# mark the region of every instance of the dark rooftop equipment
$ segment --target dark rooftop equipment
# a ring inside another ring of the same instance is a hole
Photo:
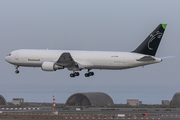
[[[170,106],[173,107],[180,107],[180,92],[176,93],[175,93],[170,103]]]
[[[66,106],[112,106],[114,104],[113,101],[110,96],[104,93],[98,92],[91,92],[87,93],[77,93],[72,95],[68,98],[66,102]]]
[[[1,95],[0,96],[0,105],[7,105],[5,98]]]

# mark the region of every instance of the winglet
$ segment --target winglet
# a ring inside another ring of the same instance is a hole
[[[165,29],[167,25],[168,24],[162,24],[162,27]]]

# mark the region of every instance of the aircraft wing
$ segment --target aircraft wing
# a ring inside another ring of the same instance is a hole
[[[69,67],[78,67],[77,64],[73,59],[70,53],[66,52],[68,53],[62,53],[62,54],[56,63],[57,64],[68,68]]]
[[[157,60],[151,56],[145,56],[139,59],[136,60],[138,61],[150,61]]]

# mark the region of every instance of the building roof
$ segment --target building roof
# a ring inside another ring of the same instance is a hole
[[[1,95],[0,96],[0,105],[7,105],[5,98]]]
[[[13,100],[24,100],[24,98],[13,98]]]
[[[66,106],[112,106],[114,104],[113,101],[110,96],[104,93],[98,92],[91,92],[87,93],[77,93],[72,95],[68,98],[66,102]]]

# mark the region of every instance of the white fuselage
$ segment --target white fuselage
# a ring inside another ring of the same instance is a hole
[[[151,56],[156,60],[148,61],[136,61],[139,59],[147,55],[137,53],[129,52],[115,52],[95,51],[83,51],[63,50],[45,50],[21,49],[23,50],[18,50],[11,52],[11,54],[5,58],[6,60],[7,61],[12,64],[17,66],[34,67],[41,67],[42,63],[46,61],[55,62],[57,62],[60,57],[62,54],[62,53],[66,52],[70,53],[75,62],[77,62],[80,68],[85,69],[114,69],[114,70],[131,68],[134,67],[142,66],[150,64],[157,63],[163,61],[159,58],[155,58],[157,57]]]

